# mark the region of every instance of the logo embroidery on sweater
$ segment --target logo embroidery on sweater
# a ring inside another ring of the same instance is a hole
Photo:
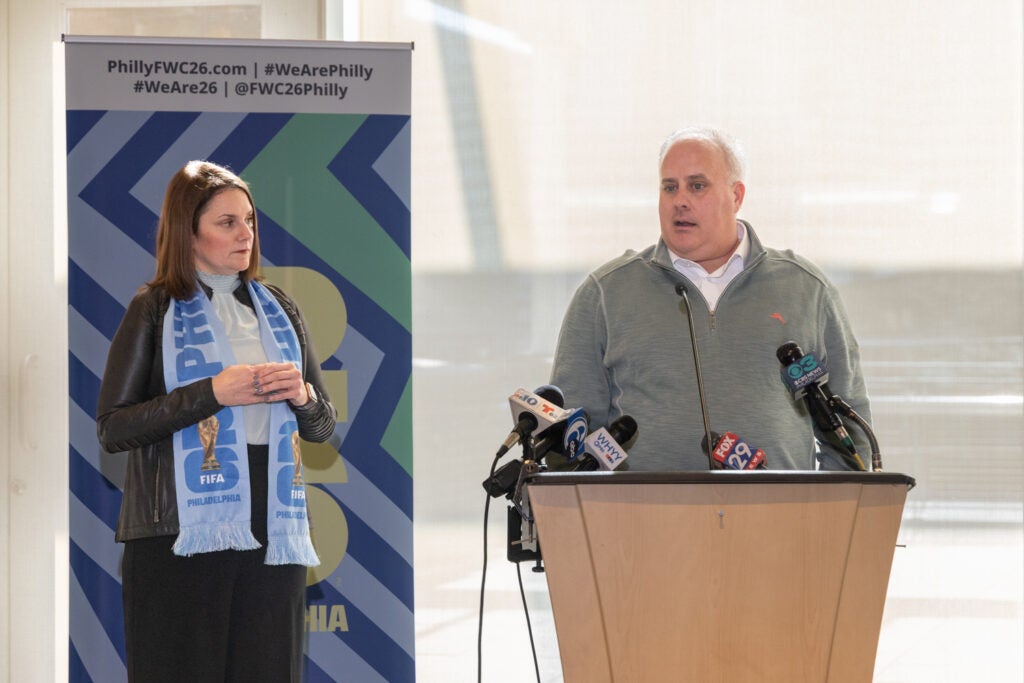
[[[786,323],[785,319],[783,317],[780,313],[776,312],[774,312],[770,317],[777,320],[782,324],[785,325]]]

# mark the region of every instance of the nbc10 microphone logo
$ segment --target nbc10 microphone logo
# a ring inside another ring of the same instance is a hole
[[[524,389],[520,388],[514,394],[514,399],[527,405],[536,406],[540,401],[539,397]]]
[[[516,390],[510,398],[513,401],[523,406],[529,407],[535,414],[540,414],[552,418],[558,414],[560,408],[539,396],[521,388]],[[515,417],[515,410],[513,407],[513,414]]]

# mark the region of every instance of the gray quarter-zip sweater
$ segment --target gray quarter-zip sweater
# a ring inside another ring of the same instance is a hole
[[[792,252],[763,247],[750,225],[746,224],[752,249],[742,272],[726,287],[713,313],[695,286],[688,287],[712,431],[731,432],[766,453],[769,469],[815,470],[816,440],[822,469],[846,469],[836,448],[816,429],[803,401],[795,401],[783,380],[776,350],[789,340],[826,362],[830,388],[870,423],[870,410],[859,361],[859,349],[837,291],[816,266]],[[566,408],[581,406],[589,413],[591,427],[605,426],[622,415],[631,415],[638,423],[637,437],[627,445],[629,470],[659,471],[708,469],[708,459],[700,447],[704,432],[685,307],[675,285],[689,281],[672,266],[671,255],[662,240],[640,252],[629,251],[592,272],[577,290],[565,315],[556,350],[551,382],[564,392]],[[865,466],[870,467],[870,447],[859,426],[846,422]],[[560,463],[558,456],[549,456],[549,465],[556,470]]]

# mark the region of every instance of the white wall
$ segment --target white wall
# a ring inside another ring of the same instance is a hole
[[[9,260],[8,239],[10,218],[7,164],[9,120],[8,108],[9,96],[8,56],[6,48],[0,52],[0,91],[3,95],[4,106],[0,107],[0,237],[0,281],[0,292],[8,292],[8,270],[6,266]],[[6,416],[10,415],[9,351],[9,308],[7,295],[0,295],[0,374],[0,415]],[[9,615],[9,580],[8,525],[0,523],[0,614]],[[9,471],[7,454],[10,454],[12,430],[7,418],[4,425],[0,457],[0,509],[7,520]],[[0,0],[0,45],[7,46],[9,42],[9,0]],[[2,619],[0,623],[0,641],[3,645],[4,661],[9,662],[9,619]],[[9,670],[6,666],[0,676],[5,680],[9,679]]]
[[[0,265],[6,279],[0,322],[0,344],[4,351],[2,413],[6,418],[4,453],[0,461],[4,484],[0,491],[0,505],[5,523],[0,538],[4,560],[0,571],[6,579],[0,612],[9,616],[3,626],[4,675],[10,681],[48,681],[67,677],[67,487],[67,343],[65,274],[64,219],[55,198],[61,187],[54,180],[62,175],[56,163],[59,147],[56,120],[62,107],[54,98],[55,46],[61,33],[57,2],[3,0],[5,53],[2,72],[6,90],[3,131],[0,140],[6,175],[0,191],[5,194],[2,233],[7,237]]]
[[[0,0],[0,277],[0,413],[4,418],[0,463],[0,612],[7,618],[0,620],[0,682],[67,681],[68,662],[68,428],[66,244],[62,33],[67,32],[67,12],[96,6],[117,13],[116,5],[162,7],[169,5],[158,0],[135,0],[125,3],[45,0]],[[250,37],[312,39],[324,36],[324,4],[318,0],[254,0],[244,4],[261,6],[262,34]],[[243,4],[226,0],[213,3],[200,0],[192,5]]]

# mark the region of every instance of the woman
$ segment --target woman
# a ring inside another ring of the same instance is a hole
[[[130,681],[266,681],[300,681],[303,654],[306,568],[319,563],[310,541],[297,437],[321,443],[331,436],[337,423],[303,319],[294,302],[278,288],[259,282],[259,244],[254,204],[247,184],[229,170],[208,162],[191,161],[178,171],[168,185],[158,226],[156,276],[131,301],[110,348],[98,402],[97,428],[100,442],[109,452],[130,450],[116,540],[125,543],[122,576],[128,676]]]

